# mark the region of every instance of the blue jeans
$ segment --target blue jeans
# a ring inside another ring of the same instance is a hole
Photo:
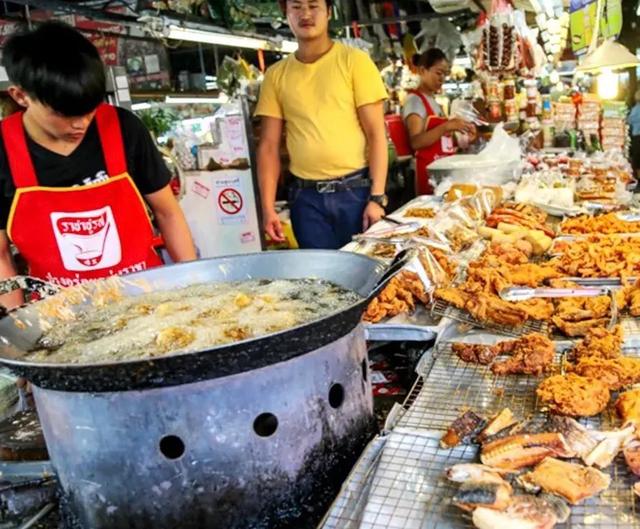
[[[370,191],[370,187],[359,187],[352,189],[330,193],[320,193],[314,188],[292,188],[289,193],[289,200],[292,225],[295,236],[300,248],[307,249],[338,249],[350,242],[353,235],[363,232],[363,214],[367,204]]]

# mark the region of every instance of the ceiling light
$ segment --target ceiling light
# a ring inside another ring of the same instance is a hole
[[[597,89],[599,97],[603,100],[613,100],[618,96],[619,84],[619,75],[605,68],[597,77]]]
[[[607,40],[592,52],[589,53],[577,68],[578,71],[587,72],[596,72],[605,69],[614,70],[634,67],[640,65],[640,60],[634,55],[623,45],[613,40]]]
[[[291,53],[297,50],[298,46],[297,42],[281,40],[279,41],[272,41],[267,39],[230,34],[183,27],[171,23],[165,30],[165,36],[170,39],[212,44],[237,48],[261,49],[266,50],[280,50],[286,53]]]

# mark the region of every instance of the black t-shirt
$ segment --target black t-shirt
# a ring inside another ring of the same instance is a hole
[[[27,143],[34,165],[38,181],[41,186],[58,187],[66,187],[86,185],[103,180],[106,176],[106,167],[95,120],[91,124],[83,140],[68,157],[52,152],[36,143],[27,136]],[[128,171],[141,194],[145,195],[158,191],[170,182],[170,174],[146,127],[133,113],[121,108],[117,108],[124,144]],[[0,132],[0,229],[6,229],[8,217],[15,192],[15,188],[10,172],[4,144]]]

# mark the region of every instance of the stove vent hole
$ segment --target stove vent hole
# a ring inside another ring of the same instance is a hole
[[[262,413],[256,417],[253,424],[253,428],[256,434],[261,437],[269,437],[273,435],[276,431],[278,427],[278,419],[274,414],[270,413]]]
[[[329,391],[329,404],[335,409],[339,408],[342,404],[344,400],[345,395],[343,386],[337,383],[332,385]]]
[[[173,435],[168,435],[161,438],[159,445],[160,451],[167,459],[174,460],[178,459],[184,454],[185,450],[185,445],[181,438],[177,436]]]

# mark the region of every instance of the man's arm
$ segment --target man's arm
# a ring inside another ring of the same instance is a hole
[[[274,241],[281,242],[285,240],[281,223],[275,208],[276,193],[281,170],[280,155],[280,146],[284,120],[263,115],[261,122],[260,140],[257,154],[259,183],[263,214],[264,230]]]
[[[156,192],[146,195],[145,198],[153,212],[168,252],[174,262],[180,262],[196,260],[196,252],[192,237],[183,212],[178,203],[169,185],[168,185]]]
[[[361,126],[367,139],[370,177],[372,182],[371,195],[381,195],[385,193],[388,168],[388,146],[385,127],[383,101],[361,106],[357,110]],[[383,208],[374,202],[369,202],[365,210],[363,221],[363,229],[365,230],[384,216],[385,212]]]
[[[0,230],[0,280],[8,279],[16,275],[16,271],[11,252],[9,240],[6,233],[6,230]],[[0,297],[0,304],[8,309],[12,309],[21,305],[24,303],[24,296],[22,290],[18,290]]]

